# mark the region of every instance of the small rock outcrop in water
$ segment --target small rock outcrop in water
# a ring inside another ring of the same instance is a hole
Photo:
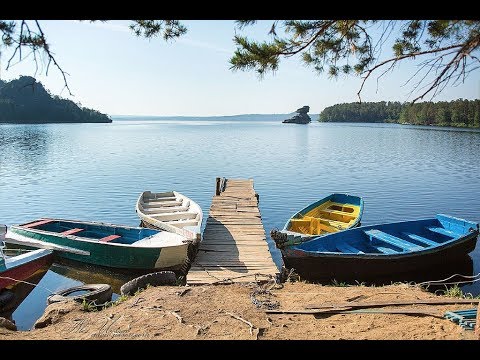
[[[311,122],[311,118],[310,117],[307,113],[309,112],[309,106],[304,106],[296,110],[296,114],[292,117],[281,122],[284,123],[307,124]]]

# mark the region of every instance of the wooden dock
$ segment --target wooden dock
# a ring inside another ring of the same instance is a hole
[[[231,179],[217,178],[216,194],[213,198],[202,240],[200,244],[198,253],[187,275],[187,284],[207,284],[221,281],[242,282],[251,282],[256,280],[265,280],[269,277],[274,278],[279,271],[273,260],[266,241],[266,236],[258,206],[258,196],[254,191],[252,179]]]

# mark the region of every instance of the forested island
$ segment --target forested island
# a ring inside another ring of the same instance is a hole
[[[461,127],[480,127],[480,100],[471,100],[460,99],[448,102],[427,102],[415,103],[385,102],[343,103],[325,108],[319,115],[319,122],[386,122],[406,124]]]
[[[0,123],[32,124],[39,123],[111,123],[112,121],[107,115],[95,110],[79,106],[72,101],[51,95],[40,82],[37,82],[35,78],[27,76],[21,76],[20,78],[7,82],[0,80]]]

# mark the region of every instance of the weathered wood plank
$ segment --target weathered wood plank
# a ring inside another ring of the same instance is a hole
[[[220,228],[216,229],[212,229],[202,237],[206,238],[211,235],[211,236],[216,237],[220,235],[249,235],[253,236],[255,235],[264,236],[265,234],[263,230],[263,232],[256,229],[247,229],[249,228],[242,229]]]
[[[251,254],[239,255],[237,254],[233,255],[227,252],[218,252],[214,253],[210,252],[198,258],[198,263],[206,262],[215,263],[219,263],[222,261],[231,261],[236,263],[239,262],[257,262],[263,264],[265,261],[261,258],[268,255],[267,253],[257,254]]]
[[[227,251],[231,252],[237,249],[236,245],[232,245],[227,243],[223,243],[223,244],[218,243],[216,244],[201,245],[199,248],[199,251]],[[264,244],[258,242],[255,244],[249,244],[249,247],[246,249],[242,248],[242,252],[258,252],[255,248],[263,249],[265,253],[268,250],[264,248]],[[237,247],[240,248],[242,247]]]
[[[247,269],[246,267],[238,267],[230,266],[227,268],[220,266],[215,267],[211,266],[207,266],[205,267],[191,268],[195,271],[196,277],[205,277],[211,274],[217,277],[223,278],[227,277],[236,276],[240,273],[247,274],[251,274],[260,273],[266,275],[271,275],[270,273],[276,271],[273,269],[259,266],[255,267],[251,266]],[[187,281],[193,278],[187,275]]]
[[[392,306],[421,305],[436,305],[457,304],[461,303],[476,304],[480,303],[480,299],[453,299],[444,298],[440,299],[423,299],[392,301],[363,302],[351,302],[339,303],[328,305],[330,304],[309,305],[305,306],[305,309],[325,309],[342,307],[361,308],[379,307]]]
[[[229,217],[222,219],[208,218],[207,220],[207,224],[211,223],[214,225],[262,225],[262,220],[258,217],[246,217],[228,218]]]
[[[224,279],[232,278],[233,282],[250,282],[255,280],[255,274],[261,273],[265,275],[274,276],[278,273],[278,269],[272,259],[269,249],[258,205],[258,201],[253,186],[253,180],[233,179],[224,179],[225,185],[219,193],[213,197],[202,241],[196,258],[187,276],[187,283],[194,284],[212,283]]]
[[[208,227],[206,231],[211,230],[219,230],[223,228],[225,229],[234,230],[247,230],[245,231],[252,230],[263,230],[264,231],[262,224],[249,224],[249,226],[242,226],[242,224],[227,224],[211,222]]]
[[[248,213],[248,217],[245,212],[240,212],[234,211],[236,212],[226,212],[222,211],[224,212],[216,212],[214,213],[210,212],[209,217],[209,218],[218,219],[226,219],[230,218],[233,219],[238,218],[242,219],[249,218],[261,218],[261,216],[259,212],[255,213]]]

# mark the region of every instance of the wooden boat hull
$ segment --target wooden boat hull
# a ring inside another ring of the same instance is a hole
[[[81,250],[90,255],[86,255],[58,250],[58,256],[68,259],[111,268],[145,270],[179,270],[184,272],[188,271],[189,264],[188,257],[188,252],[193,243],[185,239],[181,241],[175,241],[175,245],[168,244],[164,246],[135,246],[135,240],[131,244],[115,243],[116,239],[106,242],[102,241],[98,238],[77,236],[73,234],[65,235],[52,231],[48,228],[29,228],[24,225],[10,226],[8,236],[20,244],[23,240],[27,246],[29,240],[37,240],[69,248]],[[128,227],[110,224],[91,222],[79,222],[57,219],[49,219],[54,222],[59,220],[63,224],[69,224],[72,229],[84,226],[89,227],[101,226],[103,230],[112,229],[117,232],[123,229],[124,233],[131,230],[139,234],[139,240],[145,240],[158,233],[164,233],[169,236],[181,236],[164,232],[136,227]]]
[[[334,193],[311,204],[296,213],[287,221],[282,230],[271,230],[271,237],[279,249],[304,242],[316,237],[359,226],[363,214],[364,204],[363,199],[360,197],[346,194]]]
[[[422,249],[419,243],[410,243],[412,250],[402,250],[390,244],[378,242],[376,246],[387,253],[368,253],[365,249],[378,239],[373,239],[362,248],[361,238],[379,229],[394,235],[392,241],[403,241],[410,238],[404,234],[429,241],[425,238],[427,231],[421,232],[420,228],[438,226],[438,221],[431,219],[398,223],[383,224],[359,227],[337,233],[315,238],[301,244],[281,249],[282,256],[285,266],[289,269],[295,269],[301,278],[313,281],[340,280],[350,280],[367,281],[391,277],[403,273],[412,273],[435,266],[444,267],[451,263],[464,258],[467,254],[475,249],[477,238],[479,233],[478,224],[442,215],[436,217],[448,218],[459,223],[463,222],[464,230],[454,229],[459,235],[454,237],[453,227],[446,226],[445,231],[452,231],[451,236],[441,235],[435,236],[433,232],[429,233],[430,238],[438,241],[438,245],[425,245]],[[354,253],[346,253],[340,251],[334,247],[345,248],[345,242],[360,252]],[[413,234],[407,231],[413,228]],[[399,245],[408,243],[402,242]]]
[[[476,237],[470,237],[460,244],[456,245],[428,255],[422,254],[413,254],[406,256],[388,256],[380,258],[376,257],[371,257],[343,256],[339,257],[329,256],[316,257],[308,256],[301,256],[295,257],[282,255],[286,269],[293,269],[302,279],[306,279],[312,281],[328,281],[332,280],[343,281],[372,281],[380,279],[385,279],[398,274],[409,273],[413,274],[418,271],[436,266],[441,267],[447,266],[451,263],[464,258],[467,254],[475,249],[476,243]]]
[[[43,249],[38,249],[12,257],[8,257],[2,262],[0,262],[0,290],[14,285],[21,281],[24,281],[35,275],[38,271],[50,266],[53,260],[53,253],[51,250]]]

